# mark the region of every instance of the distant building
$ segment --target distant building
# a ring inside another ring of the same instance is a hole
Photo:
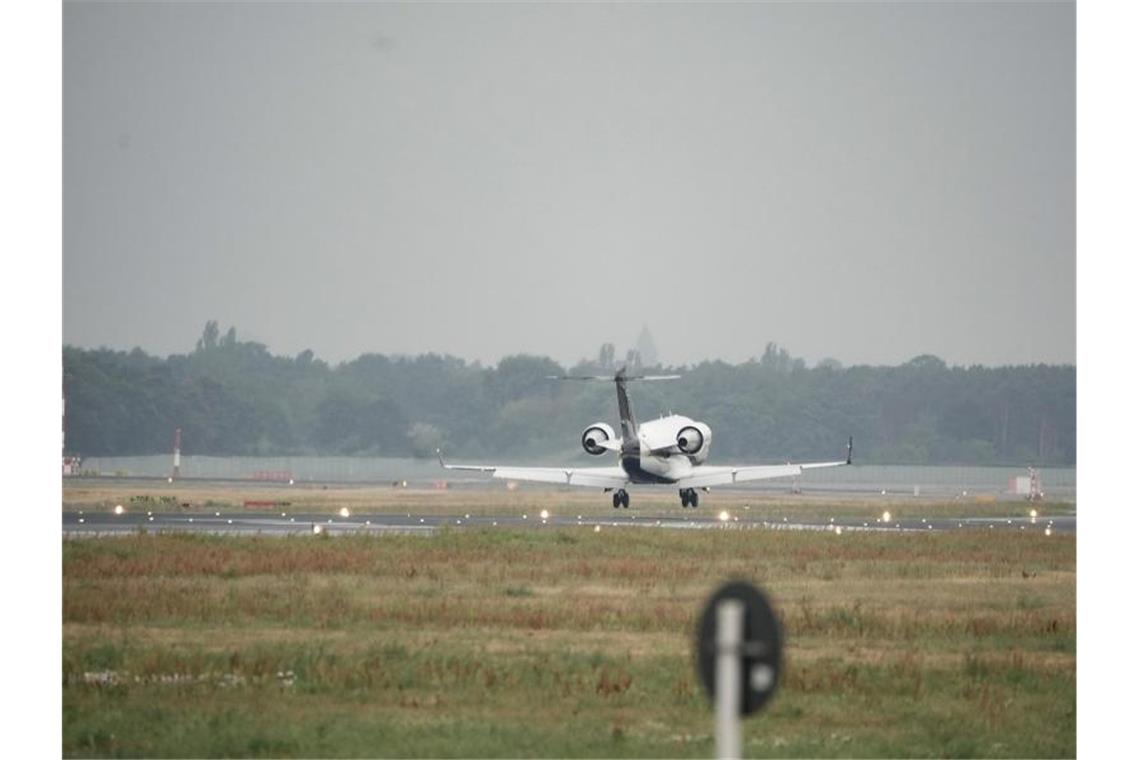
[[[649,367],[653,367],[659,365],[659,359],[655,342],[646,325],[644,325],[636,341],[636,350],[640,357],[642,366]]]

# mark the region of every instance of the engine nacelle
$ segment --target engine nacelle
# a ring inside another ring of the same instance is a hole
[[[678,449],[684,454],[692,456],[706,452],[711,441],[711,430],[707,424],[700,422],[696,422],[691,425],[687,425],[678,431],[676,440]]]
[[[609,425],[602,422],[598,422],[590,425],[582,434],[581,440],[583,448],[586,452],[592,455],[601,455],[608,450],[601,446],[601,443],[615,439],[615,430]]]

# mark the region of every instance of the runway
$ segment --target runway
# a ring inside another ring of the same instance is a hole
[[[848,517],[795,519],[729,514],[710,510],[676,514],[642,514],[620,510],[609,516],[587,515],[521,515],[359,514],[344,516],[321,513],[296,513],[252,514],[248,512],[179,513],[133,510],[120,514],[104,511],[64,511],[62,525],[64,537],[91,537],[154,532],[189,532],[227,535],[400,534],[432,534],[442,529],[538,529],[578,527],[593,529],[758,530],[830,531],[837,534],[872,531],[900,534],[963,530],[981,530],[1070,534],[1076,533],[1076,515],[1041,518],[949,516],[899,519],[886,522]]]

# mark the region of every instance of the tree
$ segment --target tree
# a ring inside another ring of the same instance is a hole
[[[429,423],[415,422],[410,427],[407,433],[407,437],[410,443],[413,454],[418,457],[430,456],[444,444],[444,435],[438,427]]]
[[[502,359],[497,368],[487,376],[487,386],[492,398],[501,405],[534,394],[544,394],[550,397],[555,392],[557,384],[549,379],[565,374],[562,367],[549,358],[522,354]]]
[[[777,372],[784,373],[803,368],[805,364],[801,358],[793,360],[788,351],[780,347],[773,342],[768,342],[759,363],[762,368]]]
[[[332,367],[306,350],[294,357],[272,355],[263,344],[238,340],[235,329],[220,341],[216,322],[210,321],[193,353],[158,358],[137,351],[62,349],[67,453],[110,456],[168,452],[173,428],[182,427],[186,453],[221,455],[283,455],[333,453],[400,456],[430,453],[443,440],[456,457],[525,455],[555,461],[580,454],[576,432],[594,420],[614,421],[613,384],[551,382],[547,377],[565,372],[548,356],[509,356],[492,368],[430,353],[416,357],[369,355]],[[937,357],[922,356],[897,367],[843,366],[824,360],[811,370],[773,343],[759,360],[733,365],[718,360],[690,367],[683,382],[638,385],[632,400],[640,420],[673,410],[695,415],[715,430],[715,461],[781,461],[830,457],[849,435],[855,435],[862,462],[956,464],[1072,464],[1076,456],[1076,372],[1074,366],[949,367]],[[604,373],[591,360],[574,369],[575,375]],[[637,350],[625,357],[636,372]]]
[[[602,344],[599,350],[598,359],[598,365],[601,370],[611,370],[614,366],[614,360],[615,348],[613,343],[606,342]]]
[[[209,320],[205,325],[201,338],[197,341],[196,351],[210,350],[217,346],[219,330],[217,321],[213,320]]]

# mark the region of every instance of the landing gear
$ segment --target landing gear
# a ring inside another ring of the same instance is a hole
[[[630,499],[628,493],[625,489],[619,489],[612,494],[613,506],[615,509],[620,507],[625,508],[629,508]]]
[[[680,489],[679,491],[682,507],[691,507],[696,508],[699,503],[699,499],[697,491],[692,488],[688,488],[684,489]]]

